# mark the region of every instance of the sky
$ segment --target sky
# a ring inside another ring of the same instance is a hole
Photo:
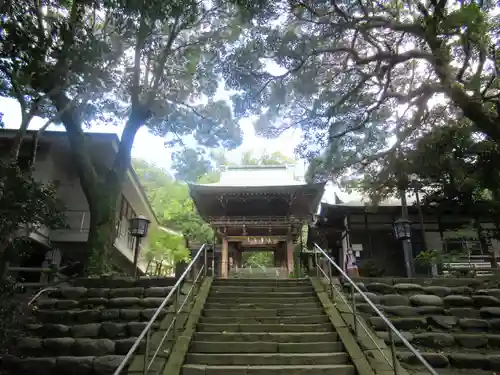
[[[285,132],[278,139],[268,139],[256,136],[254,130],[252,121],[249,119],[244,119],[239,122],[243,132],[243,142],[241,146],[227,154],[231,161],[238,162],[241,156],[244,152],[251,151],[256,155],[278,151],[290,157],[295,158],[294,150],[300,141],[301,137],[300,131],[291,129]],[[132,157],[137,158],[141,158],[154,163],[162,167],[171,172],[171,150],[165,147],[163,138],[150,133],[146,127],[142,127],[137,133],[132,151]],[[14,99],[4,98],[0,98],[0,113],[3,113],[3,120],[7,128],[18,128],[21,121],[21,115],[19,103]],[[334,203],[334,191],[343,199],[350,200],[351,197],[347,198],[348,195],[337,188],[328,187],[322,200],[330,203]],[[119,127],[101,125],[92,127],[89,131],[115,133],[120,135],[123,129]],[[29,129],[36,130],[45,124],[45,120],[41,118],[34,118]],[[299,160],[296,166],[295,174],[298,176],[303,176],[305,171],[305,161]],[[55,130],[64,131],[63,126],[56,126],[52,125],[47,130]]]
[[[300,141],[300,130],[290,130],[284,133],[278,139],[266,139],[255,135],[252,121],[249,119],[244,119],[239,122],[244,134],[242,145],[236,149],[228,152],[228,158],[232,161],[238,162],[241,156],[244,152],[251,151],[257,155],[278,151],[290,157],[294,157],[294,149]],[[135,158],[142,158],[163,167],[171,172],[171,149],[164,147],[164,138],[150,134],[146,127],[142,127],[137,133],[131,155]],[[21,113],[19,104],[16,99],[0,98],[0,113],[3,113],[3,120],[7,128],[18,128],[21,121]],[[115,133],[120,135],[123,129],[119,127],[102,125],[92,127],[89,131],[98,132],[106,132]],[[40,118],[35,118],[32,122],[29,129],[34,130],[44,125],[45,120]],[[304,161],[299,161],[297,168],[297,173],[303,173],[304,165]],[[47,130],[65,130],[62,126],[52,126]]]

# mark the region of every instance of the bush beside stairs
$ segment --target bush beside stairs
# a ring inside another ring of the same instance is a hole
[[[356,371],[345,349],[308,280],[261,280],[230,279],[214,281],[203,309],[187,347],[187,353],[179,353],[174,346],[172,357],[181,355],[184,359],[179,362],[179,368],[170,367],[169,375],[267,375],[290,375],[294,374],[309,375],[355,375]]]

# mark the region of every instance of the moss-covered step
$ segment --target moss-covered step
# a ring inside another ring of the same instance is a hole
[[[210,341],[219,342],[223,341],[228,342],[266,342],[289,343],[294,343],[315,342],[320,341],[324,342],[331,341],[338,341],[338,335],[333,332],[316,332],[312,331],[306,332],[231,332],[225,331],[223,332],[199,332],[195,333],[194,338],[195,341]]]
[[[200,319],[200,324],[227,324],[231,325],[236,324],[247,324],[251,325],[268,324],[275,324],[280,326],[285,325],[315,324],[328,323],[329,325],[329,320],[327,316],[323,314],[317,314],[319,315],[299,316],[287,316],[265,317],[248,317],[244,316],[222,317],[217,316],[215,317],[210,317],[202,316]]]
[[[338,375],[355,375],[355,370],[353,366],[345,364],[337,365],[293,365],[261,366],[236,366],[221,365],[217,366],[195,365],[187,364],[183,366],[181,375],[240,375],[329,375],[333,374]]]
[[[230,354],[213,354],[191,353],[187,355],[186,364],[210,365],[211,366],[225,364],[242,366],[243,365],[249,366],[262,365],[319,365],[342,364],[348,363],[349,359],[347,353],[340,352],[336,353],[329,353],[252,353]]]
[[[308,286],[310,282],[306,279],[285,279],[287,280],[279,279],[274,280],[270,279],[258,279],[260,278],[248,279],[242,278],[236,279],[230,278],[228,279],[217,279],[213,281],[213,286],[217,286],[221,285],[226,286],[253,286],[251,287],[260,286],[268,286],[291,287],[300,286],[304,285]]]
[[[205,308],[208,309],[233,309],[238,308],[253,309],[272,308],[270,309],[288,308],[293,307],[302,309],[318,308],[322,306],[316,301],[306,302],[295,302],[291,301],[281,302],[268,302],[248,303],[230,302],[222,303],[216,299],[212,299],[211,301],[206,303]]]
[[[318,374],[354,375],[355,371],[342,343],[325,313],[309,281],[260,281],[242,280],[218,280],[209,295],[195,332],[192,336],[181,372],[188,375],[205,374],[243,374],[247,375]]]
[[[317,298],[313,295],[298,298],[300,299],[295,299],[285,295],[279,295],[269,296],[265,294],[260,295],[242,296],[234,297],[236,296],[230,296],[212,295],[207,299],[207,303],[211,303],[215,302],[222,303],[242,303],[240,304],[257,303],[261,304],[264,303],[283,303],[287,304],[291,301],[299,301],[302,303],[307,303],[316,302]]]

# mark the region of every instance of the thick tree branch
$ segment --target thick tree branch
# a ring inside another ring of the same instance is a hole
[[[146,12],[142,9],[140,17],[140,23],[139,28],[137,34],[136,43],[134,53],[134,61],[132,82],[131,91],[131,96],[132,110],[140,107],[141,105],[140,97],[141,91],[141,59],[142,53],[147,35]]]
[[[180,19],[180,14],[175,17],[175,18],[168,37],[167,42],[160,56],[161,56],[157,63],[156,68],[153,73],[153,83],[148,100],[148,103],[150,106],[157,93],[160,84],[162,80],[165,67],[168,57],[172,51],[172,47],[180,31],[179,25]]]
[[[34,6],[37,18],[37,22],[38,28],[37,30],[40,40],[38,44],[41,50],[45,51],[46,49],[46,40],[44,23],[42,9],[42,5],[40,0],[34,0]]]
[[[479,129],[496,142],[500,142],[500,124],[498,116],[493,115],[483,107],[483,103],[479,95],[469,96],[464,89],[454,79],[451,75],[452,70],[449,64],[449,58],[446,56],[440,41],[435,37],[429,36],[427,41],[433,53],[434,57],[432,65],[443,86],[443,89],[456,106],[462,110],[465,116],[471,120],[475,125]]]
[[[400,63],[415,59],[422,59],[432,63],[435,60],[432,54],[419,50],[412,50],[397,54],[385,51],[376,53],[370,56],[365,57],[361,57],[356,49],[348,47],[339,47],[337,48],[326,48],[313,50],[310,54],[310,56],[315,56],[325,54],[337,54],[344,53],[349,55],[357,65],[366,65],[375,62],[387,62],[394,66]]]
[[[98,197],[93,195],[100,191],[94,188],[98,185],[98,177],[92,161],[86,148],[85,135],[81,126],[81,120],[76,109],[73,107],[72,102],[62,91],[59,90],[50,94],[50,98],[54,104],[66,129],[68,139],[74,158],[75,166],[81,181],[81,185],[89,203],[98,202]],[[91,211],[96,208],[90,207]]]
[[[40,104],[44,97],[39,96],[32,102],[29,111],[26,110],[27,103],[25,103],[24,109],[21,114],[21,123],[17,133],[13,140],[11,151],[11,157],[14,161],[18,159],[22,143],[23,140],[27,132],[29,125],[31,121],[38,111]]]

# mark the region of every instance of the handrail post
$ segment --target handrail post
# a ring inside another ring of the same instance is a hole
[[[144,339],[146,340],[146,346],[144,358],[145,364],[144,374],[147,374],[151,368],[154,361],[162,348],[164,341],[171,338],[175,339],[184,324],[179,325],[179,313],[183,310],[184,306],[189,300],[190,295],[196,293],[195,282],[189,289],[183,302],[181,304],[181,288],[185,282],[189,279],[190,272],[202,261],[201,258],[204,254],[206,244],[203,244],[187,267],[158,307],[146,326],[139,335],[121,362],[113,373],[113,375],[122,375],[125,368],[130,362],[134,355],[136,355]],[[150,346],[154,344],[150,338],[154,331],[153,325],[155,321],[160,318],[161,311],[170,305],[168,315],[172,317],[168,327],[155,349]],[[195,279],[202,279],[204,270],[199,269]],[[168,304],[170,300],[173,304]]]
[[[389,336],[391,352],[394,375],[398,375],[397,362],[397,358],[395,344],[392,329],[391,330],[389,326],[388,328]]]
[[[333,301],[334,299],[333,282],[332,273],[330,264],[328,264],[328,276],[329,286],[331,298]]]
[[[357,336],[358,326],[361,327],[372,341],[387,363],[393,370],[395,375],[398,375],[397,359],[394,338],[394,334],[402,343],[414,355],[431,375],[439,375],[436,371],[416,348],[412,346],[404,336],[379,309],[370,299],[339,265],[320,247],[314,242],[314,247],[337,269],[344,281],[350,285],[350,293],[353,307],[349,306],[348,298],[344,298],[343,294],[339,291],[339,296],[346,306],[350,308],[354,318],[353,325],[354,332],[355,332]],[[377,340],[370,333],[370,329],[366,327],[362,320],[357,320],[356,302],[354,294],[354,290],[358,293],[362,300],[367,303],[370,308],[385,322],[389,330],[391,344],[392,360],[387,357],[384,350],[377,344]],[[321,272],[326,276],[327,276],[325,272]]]
[[[354,292],[355,290],[353,285],[351,285],[351,298],[353,314],[354,332],[356,337],[358,333],[358,327],[357,312],[356,305],[355,294]]]
[[[175,339],[177,335],[177,322],[179,313],[180,295],[180,291],[179,293],[180,288],[177,288],[175,298],[175,302],[174,306],[175,310],[173,332],[173,338]]]
[[[204,249],[204,270],[203,272],[205,278],[207,275],[208,261],[208,257],[207,250],[208,246],[207,245]]]
[[[320,274],[319,270],[318,266],[319,268],[318,255],[316,249],[313,249],[314,253],[315,261],[316,271],[316,275],[319,279],[319,274]]]
[[[151,331],[148,331],[146,337],[146,344],[144,356],[144,360],[143,375],[146,375],[148,371],[149,364],[148,364],[150,345],[150,341]]]

